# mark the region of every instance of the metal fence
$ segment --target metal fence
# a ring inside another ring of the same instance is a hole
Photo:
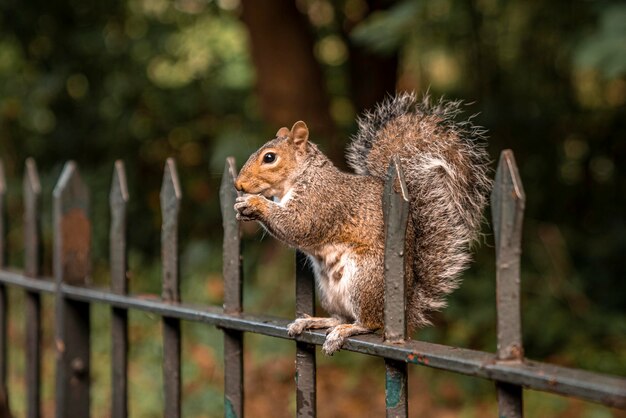
[[[236,193],[232,183],[236,173],[234,159],[228,158],[220,190],[224,232],[223,269],[225,294],[223,306],[192,306],[181,301],[179,289],[178,220],[182,195],[174,161],[167,160],[161,191],[162,222],[162,298],[145,299],[128,294],[126,251],[126,206],[129,199],[124,168],[120,161],[115,164],[110,198],[111,214],[110,239],[110,289],[97,288],[89,284],[91,227],[88,192],[73,161],[66,164],[53,192],[53,278],[41,276],[40,187],[35,161],[27,160],[23,185],[24,211],[24,271],[16,271],[6,266],[5,179],[0,161],[0,266],[0,403],[5,402],[0,414],[6,414],[7,384],[7,285],[22,288],[26,293],[26,361],[27,417],[39,417],[41,412],[41,293],[55,296],[55,344],[56,358],[55,405],[57,417],[86,417],[90,415],[90,304],[101,303],[111,306],[112,322],[112,417],[126,417],[128,413],[128,315],[129,308],[161,316],[163,336],[164,417],[176,418],[181,416],[181,320],[201,322],[219,327],[224,333],[225,393],[224,408],[226,417],[243,417],[243,332],[251,332],[284,339],[296,339],[296,416],[311,417],[316,415],[316,369],[315,346],[324,344],[324,331],[307,331],[295,338],[287,335],[289,319],[249,314],[242,311],[242,262],[240,248],[240,229],[233,210]],[[554,393],[615,407],[626,409],[626,379],[532,361],[524,358],[521,337],[519,275],[521,233],[525,196],[512,152],[502,152],[491,199],[497,258],[497,350],[496,354],[407,339],[404,304],[403,251],[407,206],[401,170],[393,162],[384,197],[386,224],[386,252],[385,329],[382,335],[363,335],[347,339],[343,349],[383,357],[386,367],[386,416],[407,416],[407,364],[415,364],[488,379],[496,384],[500,417],[522,417],[522,388]],[[298,260],[296,279],[296,315],[314,314],[314,283],[302,260]]]

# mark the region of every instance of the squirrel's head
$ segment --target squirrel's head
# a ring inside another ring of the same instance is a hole
[[[245,193],[260,194],[267,198],[276,197],[281,198],[291,186],[298,167],[306,159],[309,132],[305,122],[297,121],[290,130],[285,127],[278,130],[275,139],[269,141],[253,154],[249,158],[241,170],[235,182],[236,189]]]

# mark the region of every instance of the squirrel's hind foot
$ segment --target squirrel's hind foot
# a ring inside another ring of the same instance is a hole
[[[346,338],[356,335],[370,333],[374,331],[357,324],[340,324],[329,330],[326,337],[325,343],[323,344],[322,351],[327,355],[332,355],[341,349]]]
[[[288,335],[292,337],[301,334],[304,330],[309,329],[316,329],[334,327],[342,323],[341,319],[334,317],[314,317],[304,314],[304,317],[298,318],[293,322],[288,325]]]

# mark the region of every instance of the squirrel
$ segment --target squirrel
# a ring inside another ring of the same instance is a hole
[[[409,331],[431,324],[428,313],[445,308],[445,296],[458,287],[460,274],[470,262],[469,246],[479,237],[484,208],[491,185],[485,141],[485,129],[473,124],[472,117],[463,121],[455,121],[460,112],[461,101],[432,101],[427,94],[419,101],[414,93],[402,93],[389,97],[357,119],[358,130],[347,149],[347,160],[355,174],[342,172],[310,141],[307,125],[300,120],[290,129],[281,127],[275,137],[250,156],[235,180],[235,188],[242,193],[234,205],[239,221],[256,220],[271,234],[281,241],[304,252],[312,264],[321,304],[330,317],[300,317],[288,326],[288,335],[295,336],[307,329],[329,328],[322,350],[329,356],[340,349],[346,338],[354,335],[375,332],[384,326],[384,226],[382,202],[384,185],[391,159],[398,155],[409,193],[409,212],[405,249],[405,269],[407,288],[407,324]]]

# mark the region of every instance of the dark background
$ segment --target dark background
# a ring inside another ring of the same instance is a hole
[[[466,101],[466,117],[477,113],[475,121],[489,130],[489,151],[495,165],[501,149],[513,148],[527,195],[522,267],[524,341],[527,357],[608,373],[626,374],[626,71],[626,4],[617,1],[423,0],[297,0],[223,0],[31,1],[3,0],[0,4],[0,151],[9,185],[10,263],[21,265],[21,177],[26,157],[36,158],[44,187],[45,264],[50,272],[50,194],[65,161],[75,159],[91,191],[94,238],[94,281],[107,283],[108,192],[114,159],[126,162],[131,197],[130,224],[132,287],[137,292],[159,292],[160,221],[159,192],[165,158],[176,158],[184,195],[180,234],[184,297],[203,303],[221,303],[221,223],[217,199],[219,182],[226,155],[235,155],[239,163],[281,127],[305,119],[311,130],[311,139],[344,168],[343,150],[356,126],[354,117],[394,91],[407,90]],[[494,267],[492,238],[486,222],[486,241],[476,249],[476,260],[460,289],[450,299],[450,307],[436,317],[436,326],[417,333],[417,338],[493,351],[495,347]],[[246,228],[246,309],[291,317],[293,313],[292,254],[250,224]],[[271,357],[279,343],[251,337],[251,346],[260,350],[249,364]],[[328,363],[329,373],[354,373],[355,358]],[[219,382],[219,347],[198,353],[197,363],[214,353],[217,358],[208,381]],[[468,408],[456,396],[433,401],[458,412]],[[133,409],[147,417],[159,404],[158,394]],[[491,405],[490,390],[471,398],[476,405]],[[133,333],[138,346],[160,330]],[[557,405],[549,413],[571,413],[571,404]],[[291,376],[291,360],[277,374]],[[134,373],[143,376],[149,366],[136,366]],[[553,405],[542,397],[529,405]],[[471,390],[462,380],[453,382],[464,391]],[[188,372],[186,381],[194,383],[195,372]],[[352,406],[365,402],[357,393]],[[94,402],[106,402],[107,391]],[[11,329],[20,338],[17,322]],[[193,405],[186,414],[197,416]],[[219,405],[219,386],[214,401]]]

